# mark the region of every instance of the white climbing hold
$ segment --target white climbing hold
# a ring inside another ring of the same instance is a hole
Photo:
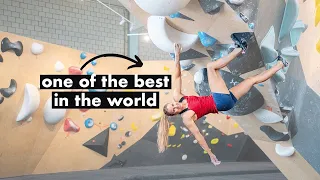
[[[287,147],[283,146],[279,144],[276,144],[275,149],[276,153],[280,156],[284,157],[288,157],[293,155],[295,151],[295,148],[291,146]]]
[[[55,70],[56,72],[60,72],[65,68],[64,64],[60,61],[57,61],[55,64]]]
[[[236,5],[240,5],[245,1],[243,0],[229,0],[230,3]]]
[[[271,123],[277,123],[282,121],[283,119],[282,117],[268,110],[262,109],[263,108],[259,109],[252,113],[257,117],[257,119],[264,123],[270,124]]]
[[[56,124],[63,119],[66,113],[66,109],[53,109],[52,106],[52,97],[50,97],[46,102],[45,106],[44,107],[44,120],[49,124]]]
[[[38,55],[42,53],[44,49],[44,46],[41,44],[34,42],[33,44],[32,42],[31,51],[34,55]]]
[[[39,91],[37,87],[31,84],[27,84],[25,85],[24,94],[24,98],[23,103],[16,119],[16,121],[26,120],[28,118],[37,110],[40,104],[40,95]]]
[[[187,155],[185,153],[182,157],[182,160],[186,160],[187,159]]]
[[[194,80],[197,84],[201,84],[202,81],[203,83],[204,78],[202,73],[200,72],[196,72],[194,76]]]
[[[152,1],[152,3],[150,3],[150,0],[135,0],[136,4],[142,9],[152,15],[164,16],[168,16],[174,13],[178,12],[186,6],[191,1],[189,0],[160,0]]]
[[[193,141],[194,145],[195,144],[199,142],[196,140]]]
[[[235,135],[235,138],[238,138],[238,135]]]
[[[300,55],[299,52],[292,47],[286,47],[287,48],[283,48],[281,51],[281,54],[288,57],[298,57]]]
[[[287,123],[289,120],[288,116],[285,116],[285,117],[282,122],[285,123]]]

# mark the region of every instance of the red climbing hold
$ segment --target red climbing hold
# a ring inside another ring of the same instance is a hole
[[[232,146],[232,144],[227,144],[227,146],[231,148]]]
[[[228,114],[226,117],[226,119],[230,119],[231,118]]]
[[[80,111],[84,113],[88,111],[90,109],[79,109]]]
[[[267,107],[266,106],[267,110],[272,111],[272,107],[268,106]]]
[[[74,66],[70,66],[72,67],[69,67],[68,71],[69,73],[69,75],[82,75],[82,72],[79,67]]]
[[[78,132],[80,131],[80,127],[73,122],[70,118],[67,118],[64,123],[64,131],[67,132]]]

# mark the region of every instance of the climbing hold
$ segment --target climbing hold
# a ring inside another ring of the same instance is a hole
[[[228,115],[226,115],[226,119],[230,119],[231,117]]]
[[[270,124],[271,123],[277,123],[283,120],[284,119],[280,116],[272,112],[261,108],[262,109],[259,109],[252,113],[257,117],[257,119],[264,123]]]
[[[293,27],[297,19],[299,12],[299,5],[298,0],[287,0],[286,3],[285,11],[284,13],[282,22],[279,34],[279,39],[278,37],[279,44],[287,34],[289,34]]]
[[[225,3],[217,0],[199,0],[200,5],[205,13],[211,14],[212,15],[220,11],[221,6]]]
[[[169,136],[175,136],[176,132],[176,127],[173,125],[171,125],[169,129]]]
[[[302,33],[305,32],[308,27],[309,26],[305,24],[300,20],[298,20],[294,25],[291,31],[290,32],[290,36],[291,44],[293,47],[296,46],[299,40]]]
[[[11,50],[15,52],[16,56],[21,56],[23,52],[23,46],[21,42],[22,41],[13,42],[15,43],[10,42],[10,41],[6,36],[1,42],[1,51],[4,52]]]
[[[80,112],[84,113],[88,111],[90,109],[79,109]]]
[[[202,133],[205,133],[207,131],[204,129],[203,128]]]
[[[188,129],[185,127],[180,126],[180,130],[181,128],[184,132],[188,132]]]
[[[201,84],[204,80],[204,77],[202,73],[198,71],[197,71],[194,76],[194,80],[197,84]]]
[[[166,147],[170,148],[171,146],[171,144],[170,144]]]
[[[230,3],[236,5],[240,5],[245,1],[243,0],[229,0]]]
[[[284,157],[288,157],[293,155],[295,151],[295,148],[291,146],[290,147],[286,147],[279,144],[276,144],[275,149],[276,153],[280,156]]]
[[[0,104],[2,104],[4,100],[4,97],[1,96],[0,99]]]
[[[23,103],[16,119],[17,122],[23,120],[25,120],[31,116],[38,108],[40,104],[40,94],[38,90],[38,88],[31,84],[27,84],[25,85],[24,94],[24,98]]]
[[[198,40],[198,36],[194,34],[188,34],[177,30],[169,25],[166,20],[166,17],[162,16],[149,16],[147,24],[148,34],[153,43],[160,49],[168,53],[174,53],[174,49],[173,47],[174,43],[177,43],[181,45],[182,49],[181,53],[185,52],[191,49],[195,44]]]
[[[131,123],[131,128],[133,131],[137,131],[138,127],[134,124],[136,123]]]
[[[176,144],[171,146],[173,147],[173,148],[177,146]]]
[[[113,121],[110,125],[110,129],[114,131],[118,128],[118,125],[114,122]]]
[[[250,22],[249,21],[249,20],[244,14],[240,12],[239,15],[240,18],[246,23]]]
[[[264,125],[265,126],[261,126],[260,129],[262,131],[272,140],[275,141],[288,141],[290,138],[290,136],[286,133],[279,132],[273,129],[272,127]]]
[[[193,141],[194,145],[195,144],[199,142],[196,140]]]
[[[94,66],[98,65],[97,64],[97,62],[98,61],[95,60],[91,61],[91,64]]]
[[[188,133],[185,137],[187,138],[191,136],[189,135]]]
[[[268,32],[262,41],[260,46],[261,52],[264,62],[265,63],[271,63],[275,60],[278,55],[278,53],[275,48],[275,33],[274,26],[271,26]]]
[[[291,60],[292,58],[297,57],[300,55],[299,52],[292,47],[285,47],[287,48],[283,48],[281,51],[281,56],[287,60]]]
[[[165,66],[164,65],[164,70],[169,72],[170,68],[169,68]]]
[[[319,26],[318,25],[320,21],[320,6],[318,6],[316,7],[315,18],[315,26]]]
[[[253,30],[255,26],[255,24],[254,23],[250,23],[249,22],[248,27]]]
[[[258,86],[263,87],[265,86],[261,83],[259,83]]]
[[[16,92],[17,88],[17,82],[13,79],[11,79],[10,82],[10,84],[8,88],[2,88],[1,87],[0,92],[5,98],[9,98],[10,97]]]
[[[67,132],[78,132],[80,131],[80,127],[73,122],[70,118],[67,118],[64,123],[64,131]]]
[[[27,122],[31,122],[32,121],[32,117],[29,117],[27,120]]]
[[[181,139],[185,138],[185,134],[182,134],[180,138]]]
[[[73,66],[72,66],[68,68],[69,75],[82,75],[82,72],[79,67]]]
[[[84,123],[86,128],[92,128],[94,126],[94,122],[92,118],[87,118],[89,119],[86,119]]]
[[[168,95],[170,93],[167,91],[163,93],[166,95]]]
[[[218,143],[219,141],[219,139],[217,138],[215,138],[211,140],[211,144],[213,144],[213,145]]]
[[[186,160],[187,159],[187,155],[185,153],[182,157],[182,160]]]
[[[227,144],[227,146],[231,148],[232,146],[232,144]]]
[[[181,147],[182,144],[178,144],[180,145],[177,145],[177,148]]]
[[[85,52],[82,52],[80,55],[80,57],[83,61],[84,58],[85,60],[87,56]]]
[[[121,143],[122,146],[126,145],[126,143],[127,142],[123,141]]]
[[[60,72],[65,68],[64,64],[60,61],[57,61],[55,64],[55,70],[56,72]]]
[[[235,135],[235,138],[238,138],[238,135]]]
[[[189,70],[195,66],[195,64],[191,63],[194,61],[192,60],[181,60],[180,63],[181,69],[184,70],[188,71]]]
[[[50,97],[46,102],[45,106],[44,107],[44,119],[46,123],[51,124],[56,124],[63,119],[66,113],[66,109],[53,109],[52,106],[53,102],[52,101],[52,97]]]
[[[222,131],[221,135],[224,136],[225,135]]]
[[[213,126],[209,125],[208,126],[209,129],[213,128]]]
[[[32,42],[31,51],[34,55],[38,55],[42,53],[44,49],[44,46],[41,44],[34,42],[33,44]]]
[[[207,47],[205,48],[213,46],[217,41],[216,39],[210,36],[204,32],[198,32],[198,34],[200,41],[204,47]]]
[[[207,151],[206,152],[204,149],[203,154],[208,154]]]
[[[132,134],[132,132],[131,131],[127,131],[125,134],[126,137],[130,137]]]
[[[118,121],[122,121],[124,118],[124,116],[122,114],[118,119]]]
[[[117,149],[119,149],[123,148],[122,147],[121,143],[120,145],[119,143],[117,147],[119,148]]]
[[[148,13],[154,16],[169,16],[169,15],[179,11],[185,7],[186,7],[190,0],[174,0],[176,1],[168,0],[159,0],[155,1],[152,3],[151,4],[149,0],[135,0],[136,4],[142,9]]]
[[[319,54],[320,52],[320,39],[316,45],[316,49],[318,52]]]
[[[163,114],[161,113],[163,112],[159,112],[151,116],[151,120],[154,122],[159,121],[161,118]]]
[[[172,14],[171,13],[170,18],[179,18],[187,20],[194,21],[194,20],[186,16],[185,15],[178,12]]]
[[[88,75],[92,75],[94,72],[95,71],[91,68],[89,68],[86,73]]]
[[[205,133],[205,136],[208,136],[209,134],[210,133]]]
[[[234,123],[233,127],[234,125],[234,128],[238,128],[239,126],[239,124],[238,123]]]

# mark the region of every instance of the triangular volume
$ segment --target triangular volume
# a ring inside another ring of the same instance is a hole
[[[84,146],[106,157],[107,157],[108,151],[108,147],[109,131],[109,127],[102,132],[97,135],[82,145]]]
[[[225,2],[221,2],[216,0],[199,0],[199,2],[204,12],[212,15],[219,12],[221,7],[224,3]]]
[[[208,57],[208,56],[193,49],[191,49],[187,51],[180,54],[180,60],[196,59],[199,58]],[[173,59],[175,57],[173,53],[170,54]]]
[[[194,21],[194,20],[186,16],[185,15],[178,12],[177,13],[171,14],[170,17],[173,18],[179,18],[187,20]]]
[[[217,40],[204,32],[198,32],[198,35],[201,42],[203,46],[207,48],[208,47],[210,47],[214,45],[217,41]]]

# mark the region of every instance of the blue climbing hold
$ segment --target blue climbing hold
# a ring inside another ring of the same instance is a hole
[[[94,124],[94,122],[92,118],[87,118],[89,119],[86,119],[84,123],[86,128],[92,128]]]
[[[110,125],[110,129],[114,131],[117,129],[118,125],[114,122],[113,121]]]
[[[173,18],[180,18],[181,17],[181,13],[177,12],[178,13],[171,14],[170,17]]]
[[[81,60],[82,59],[86,59],[86,57],[87,57],[85,52],[82,52],[80,55]]]
[[[90,69],[87,70],[86,74],[88,75],[92,75],[94,72],[94,70],[90,68]]]
[[[98,61],[95,60],[91,61],[91,64],[94,66],[98,65],[97,64],[97,62]]]
[[[264,85],[260,83],[259,82],[258,86],[263,87],[264,87]]]
[[[255,24],[254,23],[250,23],[249,22],[248,27],[253,30],[255,26]]]
[[[216,39],[210,36],[204,32],[198,32],[198,35],[203,46],[205,47],[209,47],[214,45],[217,41]]]

